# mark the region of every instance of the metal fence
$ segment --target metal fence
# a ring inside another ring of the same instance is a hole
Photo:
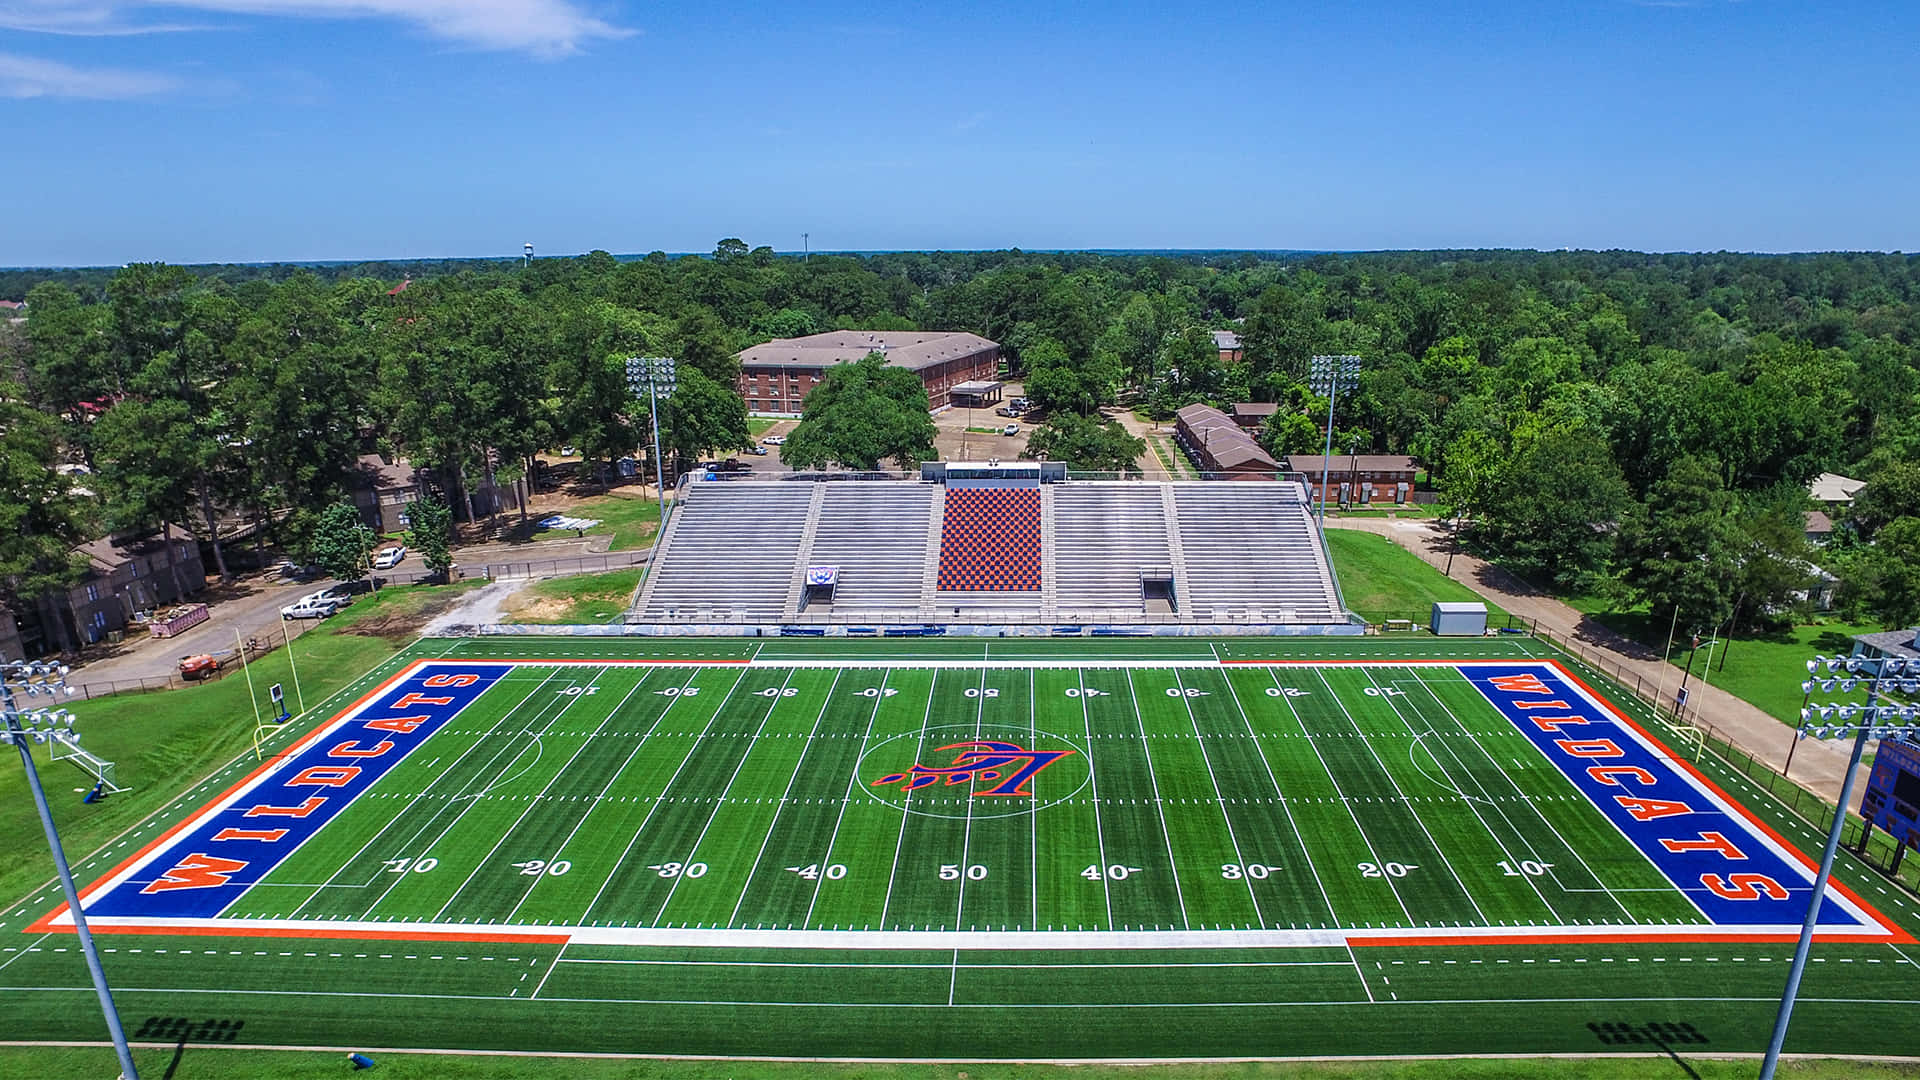
[[[75,689],[77,697],[86,700],[118,694],[167,690],[216,682],[242,670],[240,648],[207,651],[216,661],[217,667],[201,678],[188,680],[175,673],[160,677],[68,683]],[[303,636],[324,620],[291,620],[281,619],[279,631],[252,638],[243,643],[249,662],[286,646],[290,640]]]
[[[545,561],[490,563],[481,568],[481,576],[493,581],[559,576],[567,574],[624,569],[644,565],[650,556],[648,548],[632,551]]]

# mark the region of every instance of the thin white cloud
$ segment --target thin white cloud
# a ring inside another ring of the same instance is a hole
[[[79,68],[59,62],[0,52],[0,98],[63,98],[114,100],[149,96],[173,90],[181,84],[175,78],[155,73],[106,68]]]
[[[628,37],[634,32],[594,17],[572,0],[172,0],[0,0],[0,28],[75,35],[142,34],[204,28],[151,19],[157,8],[253,16],[281,16],[336,19],[388,19],[411,24],[440,39],[483,49],[525,51],[545,57],[569,55],[590,41]]]

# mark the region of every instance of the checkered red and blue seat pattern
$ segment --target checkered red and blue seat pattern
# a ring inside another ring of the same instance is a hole
[[[937,587],[942,591],[995,592],[1037,591],[1041,589],[1042,559],[1042,514],[1039,489],[949,489],[946,495]]]

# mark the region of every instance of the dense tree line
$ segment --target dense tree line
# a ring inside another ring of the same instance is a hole
[[[1121,255],[1008,251],[788,257],[728,239],[709,256],[442,262],[0,272],[0,296],[27,300],[26,319],[2,336],[6,502],[32,501],[42,540],[7,549],[0,573],[39,583],[66,528],[186,523],[221,555],[220,523],[237,511],[293,545],[341,495],[357,455],[369,447],[403,455],[429,469],[458,519],[472,516],[463,494],[481,477],[509,484],[542,448],[572,442],[604,478],[612,460],[645,443],[646,413],[627,400],[622,360],[635,354],[679,357],[680,385],[664,411],[663,441],[683,460],[746,444],[745,410],[732,390],[738,350],[757,341],[835,328],[968,330],[996,340],[1051,422],[1034,436],[1052,455],[1110,466],[1131,447],[1100,416],[1120,404],[1160,417],[1189,402],[1279,401],[1262,439],[1276,454],[1315,450],[1324,436],[1326,401],[1304,386],[1309,356],[1351,352],[1365,359],[1359,384],[1334,404],[1339,449],[1414,454],[1484,548],[1566,588],[1614,588],[1695,628],[1762,619],[1788,605],[1815,557],[1800,534],[1806,481],[1826,469],[1873,482],[1838,542],[1816,559],[1847,581],[1849,602],[1892,622],[1920,617],[1920,517],[1909,472],[1920,453],[1920,257],[1900,255],[1649,255],[1625,252],[1462,252]],[[924,445],[902,387],[849,370],[838,395],[868,415],[826,424],[829,393],[786,455],[792,463],[875,463]],[[61,460],[94,466],[96,498],[75,501],[33,476]],[[1208,332],[1238,331],[1242,357],[1223,361]]]

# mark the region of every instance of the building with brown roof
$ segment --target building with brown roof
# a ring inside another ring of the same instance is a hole
[[[205,572],[197,542],[184,530],[174,525],[166,530],[172,540],[172,568],[168,564],[168,545],[161,535],[109,536],[80,545],[74,551],[85,558],[88,572],[71,587],[39,597],[29,610],[11,611],[12,628],[0,626],[0,658],[38,657],[76,645],[95,643],[133,622],[133,615],[176,603],[205,589]]]
[[[843,330],[765,342],[740,352],[741,371],[736,387],[752,413],[799,416],[805,396],[819,383],[826,370],[838,364],[858,361],[874,351],[884,355],[888,364],[916,372],[926,387],[932,409],[950,405],[952,391],[961,383],[991,381],[1000,369],[1000,345],[974,334],[961,332],[881,331]]]
[[[1218,409],[1202,404],[1193,404],[1177,411],[1175,431],[1177,441],[1204,474],[1221,479],[1277,479],[1281,467],[1254,439],[1244,428]]]
[[[1394,497],[1399,484],[1405,483],[1411,492],[1417,470],[1416,462],[1408,455],[1363,455],[1335,455],[1329,458],[1318,455],[1289,455],[1286,459],[1287,471],[1305,474],[1315,499],[1320,498],[1319,487],[1324,468],[1331,489],[1337,493],[1342,482],[1348,484],[1349,498],[1364,499],[1362,485],[1371,484],[1373,497]]]

